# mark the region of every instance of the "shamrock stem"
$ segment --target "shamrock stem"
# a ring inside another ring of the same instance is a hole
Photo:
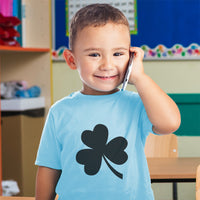
[[[122,174],[117,171],[111,166],[103,154],[103,158],[106,163],[112,172],[118,177],[122,179],[123,179],[123,174]]]

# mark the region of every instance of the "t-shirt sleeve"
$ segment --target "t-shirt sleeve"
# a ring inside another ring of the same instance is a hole
[[[46,120],[42,134],[38,150],[36,159],[35,164],[39,166],[43,166],[55,169],[61,169],[60,155],[61,150],[61,146],[56,136],[56,132],[55,127],[53,115],[51,109],[50,110]]]

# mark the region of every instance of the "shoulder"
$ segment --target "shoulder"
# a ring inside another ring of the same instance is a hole
[[[126,91],[121,91],[122,95],[126,97],[134,98],[138,98],[139,96],[140,95],[136,92],[125,90]]]
[[[129,91],[122,91],[121,94],[119,102],[120,103],[120,107],[125,108],[130,108],[128,109],[132,112],[133,110],[139,113],[141,113],[144,108],[143,102],[142,101],[138,93],[137,92]]]
[[[141,101],[141,99],[138,93],[137,92],[129,91],[122,91],[121,94],[121,98],[126,101],[130,100],[131,101],[135,101],[133,102],[137,101]]]
[[[78,96],[79,92],[75,92],[73,93],[72,93],[69,95],[57,101],[51,106],[50,111],[51,112],[62,111],[62,110],[72,106],[75,103]]]

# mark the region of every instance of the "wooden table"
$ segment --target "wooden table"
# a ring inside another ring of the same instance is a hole
[[[150,173],[151,181],[152,183],[159,182],[172,182],[173,184],[173,199],[176,200],[177,198],[177,182],[196,182],[196,174],[197,166],[200,165],[200,157],[179,157],[177,158],[147,158]]]
[[[150,174],[150,175],[152,182],[195,182],[196,180],[196,174],[197,166],[200,165],[200,157],[196,158],[197,157],[179,157],[177,158],[147,158]]]
[[[0,200],[35,200],[35,198],[33,197],[13,197],[15,196],[11,197],[7,197],[3,196],[5,197],[1,196],[0,195]]]

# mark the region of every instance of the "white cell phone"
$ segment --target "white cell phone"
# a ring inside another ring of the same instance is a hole
[[[125,90],[129,80],[130,74],[132,70],[133,63],[134,53],[132,53],[131,52],[129,61],[125,76],[122,87],[121,91],[124,91]]]

